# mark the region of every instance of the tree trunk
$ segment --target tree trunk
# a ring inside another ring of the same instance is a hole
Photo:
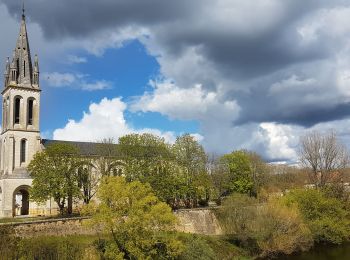
[[[70,216],[73,212],[73,198],[71,194],[68,195],[68,201],[67,212]]]

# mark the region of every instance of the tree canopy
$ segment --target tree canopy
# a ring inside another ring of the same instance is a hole
[[[161,232],[170,231],[174,228],[175,218],[169,206],[165,203],[160,201],[154,194],[149,184],[143,184],[139,181],[127,182],[124,177],[105,177],[100,184],[97,195],[99,203],[95,204],[90,203],[85,209],[85,213],[92,215],[91,224],[99,226],[111,235],[111,242],[106,247],[104,255],[112,259],[153,259],[162,255],[165,257],[173,257],[181,253],[183,246],[180,241],[174,238],[161,236]]]
[[[43,203],[52,198],[57,204],[62,215],[67,202],[68,205],[68,213],[72,213],[72,206],[73,198],[81,196],[80,190],[78,184],[77,168],[84,163],[78,158],[78,152],[77,148],[69,144],[63,143],[56,143],[49,146],[43,151],[35,154],[33,159],[30,163],[28,169],[33,179],[31,191],[31,199],[40,203]]]

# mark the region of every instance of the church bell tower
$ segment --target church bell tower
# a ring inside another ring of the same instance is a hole
[[[25,14],[23,9],[20,30],[16,45],[11,60],[7,58],[4,76],[4,88],[2,92],[3,109],[2,110],[1,146],[0,167],[0,174],[5,178],[27,178],[29,175],[26,169],[34,154],[40,150],[40,138],[39,121],[40,99],[39,72],[39,64],[37,55],[35,55],[34,64],[32,63],[27,32]]]

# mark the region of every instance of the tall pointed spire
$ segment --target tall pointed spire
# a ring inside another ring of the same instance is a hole
[[[25,18],[25,11],[24,0],[23,0],[22,5],[22,19]]]
[[[17,84],[23,87],[31,87],[32,81],[33,70],[28,37],[26,25],[25,16],[24,1],[23,3],[22,12],[22,16],[20,29],[19,36],[17,40],[15,51],[15,59],[16,60],[12,61],[17,63],[18,70],[17,75]]]

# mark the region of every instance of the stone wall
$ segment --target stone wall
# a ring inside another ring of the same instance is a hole
[[[100,232],[96,229],[90,228],[85,224],[88,218],[78,217],[76,218],[45,220],[26,222],[13,224],[18,235],[22,237],[29,237],[47,235],[51,236],[78,235],[92,235]],[[190,210],[179,210],[174,213],[178,219],[178,223],[176,227],[176,230],[181,232],[210,235],[219,235],[223,233],[218,221],[212,209],[192,209]]]
[[[88,227],[86,224],[87,218],[81,217],[76,218],[72,218],[49,220],[34,221],[30,222],[16,223],[15,222],[14,227],[17,235],[21,237],[32,237],[45,235],[50,236],[55,236],[78,235],[93,235],[98,233],[98,231]]]
[[[177,230],[181,232],[200,234],[211,235],[220,235],[224,233],[221,228],[218,220],[215,215],[213,211],[215,209],[190,209],[188,210],[179,210],[175,212],[175,214],[179,221],[178,225],[176,227]]]

